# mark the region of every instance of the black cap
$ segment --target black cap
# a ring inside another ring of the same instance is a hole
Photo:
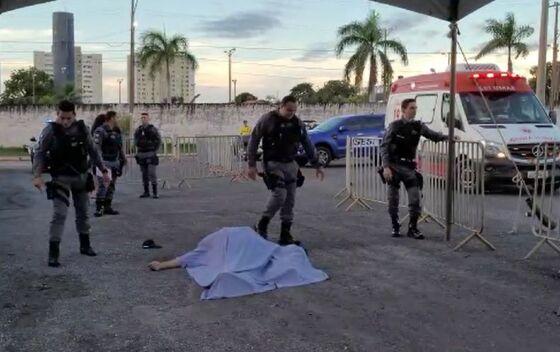
[[[152,239],[147,239],[149,240],[144,241],[142,245],[142,248],[145,249],[157,249],[162,248],[162,247],[156,244]]]

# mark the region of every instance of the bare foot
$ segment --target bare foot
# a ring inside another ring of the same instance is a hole
[[[161,269],[161,265],[162,263],[158,261],[153,261],[147,266],[153,271],[159,271]]]

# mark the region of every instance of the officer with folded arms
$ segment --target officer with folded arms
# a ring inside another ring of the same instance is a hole
[[[159,150],[161,143],[161,137],[156,127],[149,123],[150,121],[148,112],[143,112],[141,115],[142,124],[137,128],[134,134],[134,141],[137,149],[136,160],[141,169],[144,192],[139,198],[146,198],[150,197],[149,183],[151,183],[152,189],[152,194],[154,199],[158,199],[158,190],[156,168],[159,163],[157,152]]]
[[[47,198],[53,201],[53,213],[49,231],[49,252],[48,265],[52,267],[59,267],[59,247],[64,228],[71,196],[74,205],[76,216],[76,228],[79,235],[80,253],[89,256],[96,256],[90,244],[90,227],[88,219],[88,193],[94,189],[93,176],[89,172],[88,156],[105,176],[103,182],[109,183],[107,172],[94,145],[88,129],[82,120],[76,120],[75,105],[70,101],[61,101],[58,106],[56,120],[48,124],[42,132],[33,163],[33,185],[41,191],[45,188],[47,189]],[[44,171],[51,174],[52,180],[46,183],[41,176]]]
[[[416,150],[422,136],[436,142],[445,141],[448,137],[429,129],[427,125],[415,119],[417,108],[415,99],[404,99],[401,104],[402,118],[394,121],[388,127],[381,145],[381,154],[383,166],[382,174],[388,185],[388,208],[392,223],[392,237],[400,237],[399,208],[399,195],[400,183],[402,182],[407,190],[409,203],[409,224],[407,236],[416,239],[425,239],[417,226],[418,220],[421,214],[420,193],[422,186],[422,175],[416,171]]]
[[[295,114],[297,110],[297,103],[295,97],[287,96],[282,99],[279,109],[270,112],[262,116],[253,129],[248,148],[248,161],[249,167],[248,176],[255,181],[258,173],[256,165],[259,144],[262,140],[264,177],[267,187],[272,193],[265,210],[255,229],[263,238],[267,238],[269,222],[280,209],[281,231],[279,245],[300,244],[291,234],[291,228],[294,216],[293,211],[297,186],[303,185],[303,176],[300,171],[297,160],[299,146],[303,145],[306,155],[312,166],[316,167],[317,178],[324,179],[324,173],[317,159],[316,151],[307,134],[304,124]]]

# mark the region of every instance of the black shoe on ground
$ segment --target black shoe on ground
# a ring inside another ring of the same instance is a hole
[[[392,237],[397,238],[402,237],[402,235],[400,233],[400,228],[393,228],[391,235]]]
[[[294,244],[300,246],[301,242],[294,239],[291,234],[291,223],[287,223],[283,222],[281,225],[281,230],[280,239],[278,240],[278,244],[282,246],[284,246]]]
[[[425,239],[424,235],[416,228],[410,227],[408,230],[407,236],[414,239],[421,240]]]
[[[59,246],[60,242],[51,241],[50,243],[49,241],[49,249],[48,266],[51,267],[59,267],[60,263],[58,262],[59,254]]]
[[[104,214],[109,215],[119,215],[119,212],[113,209],[111,205],[112,201],[112,200],[110,201],[106,201],[105,204],[104,210]]]
[[[80,245],[80,253],[84,255],[91,256],[96,256],[96,254],[91,247],[90,243],[89,234],[81,234],[79,235]]]
[[[255,232],[256,232],[262,237],[265,239],[268,239],[268,226],[270,222],[270,218],[266,217],[263,216],[259,221],[254,227]]]
[[[152,184],[152,191],[153,195],[152,197],[153,199],[157,199],[159,198],[158,193],[158,191],[157,184]]]
[[[138,197],[141,198],[148,198],[150,197],[150,193],[148,191],[146,194],[146,192],[142,194]]]

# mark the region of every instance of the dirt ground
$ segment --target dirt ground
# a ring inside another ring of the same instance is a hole
[[[61,268],[47,268],[48,225],[52,207],[43,195],[32,188],[27,163],[0,163],[0,351],[417,351],[558,351],[560,344],[560,318],[556,312],[560,305],[560,257],[546,248],[529,261],[520,260],[536,242],[525,223],[517,235],[509,234],[515,214],[515,194],[496,194],[487,196],[486,234],[499,250],[491,252],[474,242],[458,253],[450,250],[464,235],[456,235],[450,243],[442,241],[442,231],[432,224],[422,225],[428,240],[394,239],[389,236],[389,223],[383,206],[376,206],[373,211],[336,209],[333,196],[344,184],[344,168],[329,168],[324,183],[313,180],[308,169],[309,182],[298,195],[295,235],[305,243],[312,263],[329,274],[330,280],[319,284],[233,299],[200,301],[201,290],[181,269],[150,273],[145,264],[154,259],[171,258],[194,248],[202,237],[224,226],[252,225],[268,196],[261,183],[231,183],[226,179],[193,181],[191,189],[163,190],[161,200],[138,199],[139,185],[123,184],[118,187],[115,204],[122,215],[90,220],[93,226],[92,243],[99,256],[92,258],[79,255],[71,210],[61,248]],[[143,250],[140,243],[150,237],[164,247],[158,250]],[[271,229],[278,234],[277,219]]]

